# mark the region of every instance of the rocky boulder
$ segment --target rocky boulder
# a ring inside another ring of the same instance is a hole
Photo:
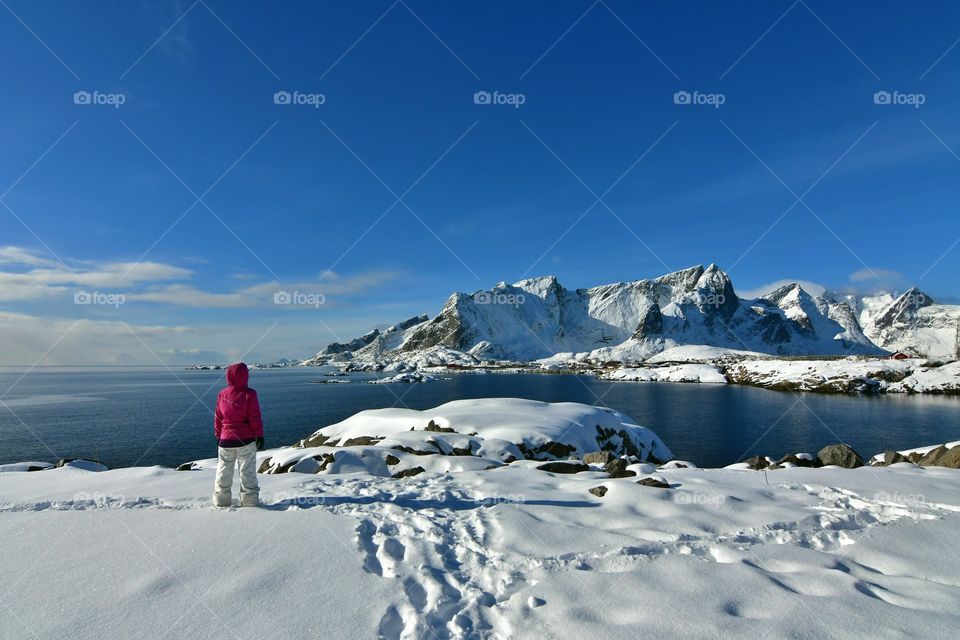
[[[796,454],[787,454],[780,459],[776,464],[781,466],[787,463],[791,463],[798,467],[815,467],[815,461],[812,456],[809,458],[801,457]],[[805,456],[810,454],[802,454]]]
[[[845,444],[833,444],[825,447],[819,451],[816,457],[817,466],[837,466],[849,469],[858,468],[864,466],[863,458],[851,447]]]
[[[889,450],[884,453],[882,465],[885,466],[890,466],[890,465],[902,462],[908,462],[908,459],[897,451]]]
[[[605,465],[616,459],[612,452],[608,451],[596,451],[587,453],[583,457],[583,462],[587,464],[596,464]]]
[[[923,456],[918,463],[922,466],[937,466],[953,468],[960,468],[960,446],[949,449],[942,445],[932,450]]]
[[[574,461],[557,461],[550,462],[537,466],[538,470],[561,474],[574,474],[590,470],[590,466]]]
[[[647,477],[637,481],[637,484],[643,486],[657,488],[669,489],[670,485],[663,481],[659,479],[652,477]]]
[[[604,465],[604,470],[609,473],[611,478],[616,478],[631,477],[636,475],[635,472],[626,468],[628,464],[627,460],[623,458],[617,458]]]

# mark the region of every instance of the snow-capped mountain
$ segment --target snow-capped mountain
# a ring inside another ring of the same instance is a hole
[[[858,311],[859,323],[865,334],[876,344],[890,351],[899,351],[932,357],[957,356],[960,345],[960,306],[939,304],[928,295],[915,287],[898,296],[887,294],[863,297],[851,303]]]
[[[653,279],[605,285],[587,289],[566,290],[553,276],[522,280],[512,285],[502,282],[488,290],[452,294],[436,317],[416,316],[381,333],[376,330],[346,344],[331,344],[306,364],[330,361],[442,363],[452,361],[467,365],[485,360],[532,361],[561,355],[605,361],[641,361],[667,349],[683,345],[702,345],[777,355],[882,355],[888,351],[905,350],[924,356],[953,355],[960,307],[937,305],[915,288],[901,296],[852,297],[829,294],[813,297],[798,284],[786,285],[762,297],[749,300],[739,298],[728,275],[715,265],[691,267]]]

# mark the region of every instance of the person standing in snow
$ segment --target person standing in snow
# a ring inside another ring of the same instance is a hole
[[[240,362],[229,366],[226,373],[227,386],[218,395],[215,414],[214,429],[218,444],[218,463],[215,482],[214,505],[220,507],[232,506],[232,484],[235,467],[239,464],[240,476],[240,506],[259,506],[259,489],[257,475],[256,452],[263,449],[264,443],[261,413],[256,391],[248,386],[249,372],[246,363]]]

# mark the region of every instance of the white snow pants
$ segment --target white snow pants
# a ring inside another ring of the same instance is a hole
[[[256,442],[240,447],[218,447],[218,462],[213,500],[216,506],[227,507],[232,506],[232,485],[235,467],[239,464],[240,478],[240,506],[257,506],[259,502],[259,489],[257,477]]]

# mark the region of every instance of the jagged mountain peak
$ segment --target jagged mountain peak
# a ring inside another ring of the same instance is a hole
[[[814,296],[795,281],[752,301],[737,297],[730,276],[714,263],[689,267],[651,279],[636,280],[573,290],[567,289],[552,275],[523,279],[512,285],[502,281],[490,289],[451,295],[439,314],[430,321],[420,315],[403,323],[403,330],[360,339],[370,344],[352,353],[356,358],[408,358],[437,349],[495,359],[530,361],[563,353],[578,354],[598,360],[639,361],[677,345],[703,345],[784,355],[834,355],[881,354],[915,326],[903,323],[903,312],[925,317],[924,322],[946,336],[949,322],[927,322],[933,301],[917,288],[895,298],[871,299],[846,296],[841,300],[827,294]],[[938,346],[948,338],[920,341]],[[347,345],[336,345],[343,352]],[[884,329],[886,321],[893,329]]]

